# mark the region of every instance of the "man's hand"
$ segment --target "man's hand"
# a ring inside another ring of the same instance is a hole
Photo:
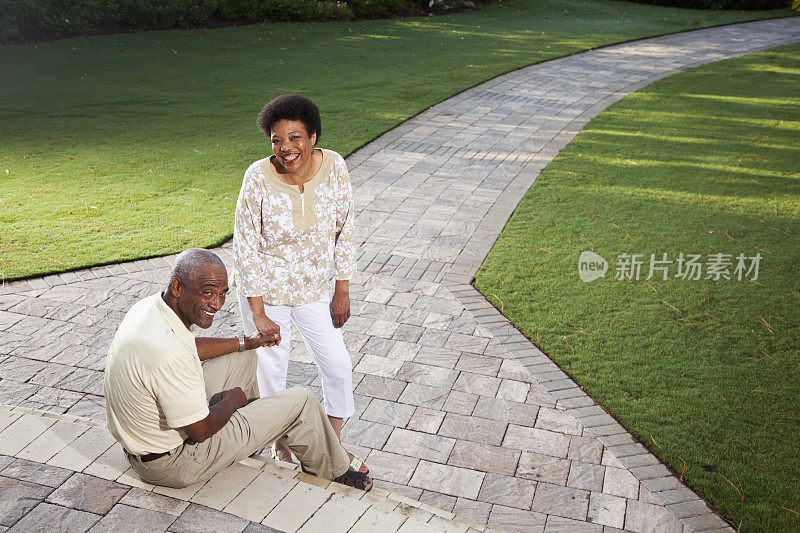
[[[194,423],[181,428],[190,438],[199,443],[203,442],[215,434],[226,424],[236,409],[246,406],[247,400],[246,396],[241,388],[237,387],[222,392],[220,396],[220,400],[209,407],[209,413],[207,417]]]
[[[266,314],[255,314],[253,317],[254,324],[259,334],[261,334],[268,342],[273,343],[269,346],[274,346],[279,344],[281,339],[280,332],[280,328],[276,323],[269,319]]]
[[[230,401],[232,405],[235,405],[234,409],[237,409],[243,407],[247,404],[247,399],[245,394],[240,387],[235,387],[235,388],[224,391],[221,394],[220,401]]]
[[[334,328],[341,328],[350,317],[349,280],[336,280],[334,292],[330,306]]]
[[[270,336],[266,336],[259,332],[257,332],[250,336],[245,338],[245,349],[250,350],[255,349],[261,347],[270,347],[274,346],[278,344],[274,337]]]

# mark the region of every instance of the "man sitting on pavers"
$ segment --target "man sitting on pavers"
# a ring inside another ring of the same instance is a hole
[[[228,291],[227,272],[218,255],[203,249],[189,249],[177,256],[169,283],[163,292],[143,299],[128,311],[118,329],[109,349],[104,380],[109,431],[123,447],[133,470],[147,483],[178,488],[209,479],[217,472],[277,440],[288,445],[306,472],[365,490],[373,485],[368,475],[349,470],[350,459],[338,439],[322,407],[311,392],[302,388],[293,388],[257,400],[255,347],[277,342],[258,334],[245,338],[196,338],[191,326],[210,327],[215,313],[223,306]]]

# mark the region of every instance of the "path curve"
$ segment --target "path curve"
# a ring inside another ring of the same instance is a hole
[[[379,486],[505,531],[713,530],[728,525],[496,311],[469,283],[514,209],[544,167],[564,148],[589,120],[618,99],[661,78],[692,67],[800,40],[800,17],[757,22],[700,30],[606,47],[520,69],[466,91],[427,110],[348,157],[355,192],[360,274],[350,288],[355,313],[346,326],[345,337],[354,359],[357,413],[345,426],[344,441],[366,457]],[[104,419],[102,376],[105,351],[125,310],[138,299],[157,291],[166,279],[172,256],[11,282],[0,287],[0,403]],[[318,388],[317,374],[301,343],[293,340],[289,382]],[[235,307],[230,301],[218,315],[215,332],[238,330]],[[230,266],[229,245],[218,250]]]

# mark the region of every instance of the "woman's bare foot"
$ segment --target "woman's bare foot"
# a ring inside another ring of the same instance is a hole
[[[291,450],[289,448],[285,443],[282,443],[275,441],[272,446],[271,453],[272,458],[288,463],[295,463],[292,458]]]

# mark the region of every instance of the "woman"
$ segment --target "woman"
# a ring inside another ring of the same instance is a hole
[[[245,334],[260,333],[275,339],[268,346],[258,349],[258,385],[263,397],[285,389],[290,347],[290,322],[295,322],[321,375],[325,410],[340,440],[343,419],[354,414],[351,359],[342,338],[341,328],[350,316],[349,281],[355,273],[355,246],[353,240],[353,203],[349,175],[343,158],[337,152],[314,148],[322,131],[318,107],[308,99],[296,94],[286,94],[271,100],[258,116],[258,126],[271,140],[273,154],[252,164],[246,171],[236,208],[234,235],[235,278]],[[292,461],[288,448],[275,444],[272,452],[283,461]],[[354,458],[353,469],[368,472],[359,458]],[[336,281],[331,292],[331,278]]]

